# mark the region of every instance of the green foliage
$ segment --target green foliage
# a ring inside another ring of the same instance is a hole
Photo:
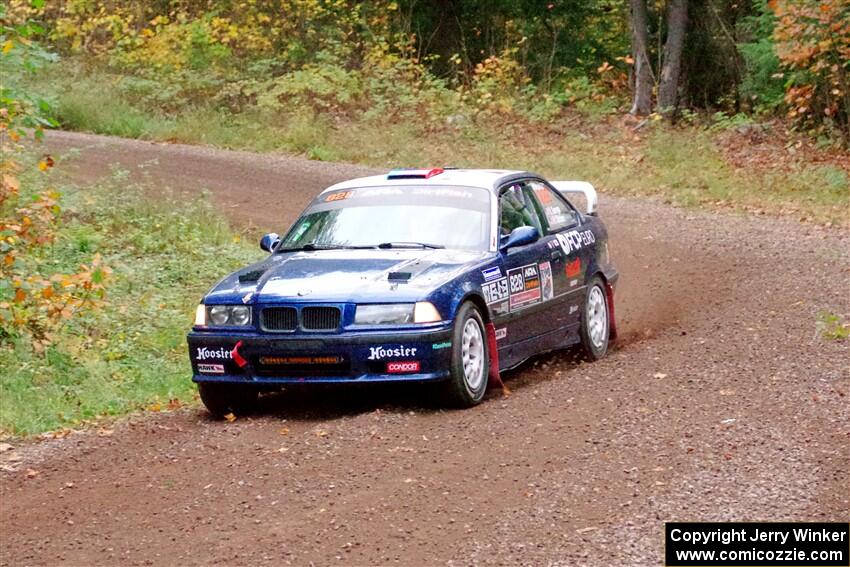
[[[838,341],[847,340],[850,336],[850,324],[844,323],[842,317],[826,310],[822,310],[818,314],[816,326],[822,337],[828,340]]]
[[[50,108],[47,101],[31,91],[21,86],[22,79],[37,72],[46,65],[57,60],[56,55],[43,48],[33,37],[43,32],[43,28],[29,20],[25,19],[15,24],[10,21],[6,4],[0,4],[0,77],[4,78],[0,84],[0,125],[0,136],[10,133],[14,139],[27,136],[25,129],[33,129],[36,137],[40,137],[43,128],[56,125],[49,117]]]
[[[151,188],[129,183],[124,172],[117,172],[109,181],[94,187],[63,187],[63,204],[71,213],[44,261],[58,269],[69,269],[97,252],[113,269],[108,294],[101,307],[68,322],[42,355],[33,352],[27,340],[15,341],[0,350],[0,431],[16,434],[32,434],[145,407],[159,400],[176,404],[192,400],[196,392],[191,382],[184,336],[198,300],[212,280],[258,257],[254,246],[243,245],[205,200],[187,202],[159,190],[156,200],[148,197]]]
[[[783,105],[785,90],[785,82],[779,59],[775,52],[773,39],[776,17],[767,4],[767,0],[758,0],[755,4],[756,13],[743,19],[740,25],[740,33],[747,37],[747,41],[739,42],[737,47],[743,58],[746,71],[741,81],[740,90],[741,97],[757,112],[773,113]]]

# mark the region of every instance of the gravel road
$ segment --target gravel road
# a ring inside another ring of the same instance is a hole
[[[609,357],[594,364],[579,363],[567,352],[531,362],[506,378],[512,395],[493,394],[479,408],[444,412],[411,388],[285,392],[266,400],[260,414],[231,423],[211,421],[200,407],[124,419],[100,434],[95,430],[48,441],[20,443],[0,455],[0,565],[329,565],[662,565],[663,522],[677,520],[849,520],[850,514],[850,379],[848,343],[824,340],[815,329],[819,310],[850,315],[850,234],[781,220],[679,210],[655,201],[602,197],[601,212],[611,231],[612,252],[622,274],[617,303],[621,339]],[[183,191],[209,190],[230,219],[264,230],[283,229],[314,194],[332,182],[369,172],[362,167],[314,162],[297,158],[51,132],[46,144],[75,179],[89,181],[109,172],[111,163]]]

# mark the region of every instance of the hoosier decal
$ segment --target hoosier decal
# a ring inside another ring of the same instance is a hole
[[[370,347],[370,354],[367,360],[379,360],[392,357],[404,357],[415,356],[417,351],[417,347],[407,347],[403,345],[400,345],[393,347],[380,346],[376,347]]]
[[[541,301],[541,283],[539,270],[537,264],[531,264],[508,271],[508,275],[510,295],[510,309],[511,311],[532,305]]]
[[[219,360],[228,360],[232,358],[232,354],[231,349],[220,347],[222,348],[213,349],[206,347],[196,347],[196,360],[203,361],[208,359]]]

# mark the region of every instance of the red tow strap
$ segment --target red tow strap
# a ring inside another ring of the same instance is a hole
[[[239,340],[231,352],[231,357],[234,362],[241,368],[247,367],[248,361],[239,353],[239,349],[243,346],[243,341]]]

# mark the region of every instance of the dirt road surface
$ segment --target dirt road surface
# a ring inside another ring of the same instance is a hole
[[[26,443],[0,455],[0,565],[374,565],[662,565],[664,520],[849,520],[850,512],[850,381],[848,344],[824,340],[815,329],[819,310],[850,314],[850,241],[847,233],[778,219],[750,218],[680,210],[650,200],[602,198],[601,211],[612,233],[612,251],[623,275],[616,302],[622,337],[609,357],[595,364],[579,364],[567,353],[546,356],[507,376],[511,396],[492,395],[480,407],[463,411],[441,411],[414,388],[286,392],[266,400],[258,415],[231,423],[211,421],[200,407],[121,420],[109,436],[78,432],[63,439]],[[282,157],[53,132],[46,143],[75,179],[91,181],[118,165],[159,184],[194,192],[206,189],[233,221],[280,232],[316,192],[334,181],[366,173],[364,168]]]

